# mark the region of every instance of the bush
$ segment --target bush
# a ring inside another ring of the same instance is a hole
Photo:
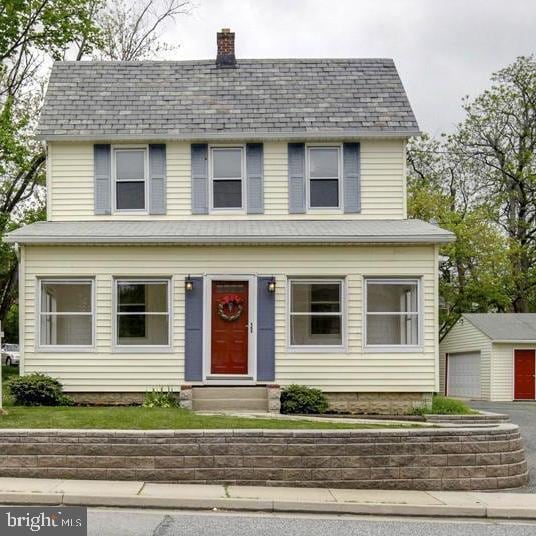
[[[171,408],[179,406],[178,405],[176,396],[172,391],[170,387],[166,390],[162,389],[158,390],[153,389],[151,392],[147,392],[144,398],[143,407],[152,408],[158,407],[159,408]]]
[[[432,407],[419,408],[415,410],[416,414],[424,415],[425,414],[448,415],[467,415],[477,413],[469,407],[466,403],[460,400],[446,397],[441,395],[433,395]]]
[[[43,374],[34,373],[25,376],[15,377],[8,380],[7,387],[15,405],[34,406],[66,406],[73,405],[74,401],[63,393],[63,387],[61,383],[55,379]]]
[[[285,414],[322,414],[327,410],[328,406],[327,398],[321,390],[299,385],[290,385],[281,392],[281,412]]]

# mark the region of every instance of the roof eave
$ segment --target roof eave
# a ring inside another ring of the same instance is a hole
[[[512,340],[506,339],[494,339],[490,336],[492,343],[499,343],[520,344],[536,344],[536,340],[534,339],[510,339]]]
[[[217,140],[232,140],[245,139],[253,141],[274,140],[339,140],[359,138],[364,139],[405,139],[422,134],[418,128],[410,129],[388,130],[390,131],[360,129],[343,131],[322,130],[311,132],[287,132],[283,131],[277,132],[224,131],[217,132],[182,134],[173,133],[165,134],[91,134],[83,135],[64,133],[66,134],[56,134],[38,133],[35,138],[45,141],[122,141],[160,140],[198,142]]]
[[[327,245],[394,244],[403,244],[407,245],[418,244],[438,244],[452,242],[455,238],[451,235],[439,235],[434,237],[419,235],[404,236],[364,237],[355,238],[349,237],[328,237],[321,239],[317,237],[303,236],[288,237],[268,236],[243,237],[239,238],[235,236],[191,237],[169,237],[165,236],[143,237],[130,237],[118,236],[96,237],[92,236],[84,237],[44,236],[40,237],[14,236],[7,235],[4,239],[6,243],[16,243],[24,245],[30,245],[34,244],[41,245],[47,244],[74,245],[107,244],[127,245],[134,244],[138,245],[143,244],[153,245],[157,244],[178,245],[213,245],[217,244],[236,245],[270,244],[277,245]]]

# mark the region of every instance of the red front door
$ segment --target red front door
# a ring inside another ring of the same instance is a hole
[[[535,400],[535,350],[515,350],[514,359],[514,375],[515,379],[514,396],[516,400]]]
[[[248,317],[248,281],[212,281],[211,338],[211,374],[238,374],[242,375],[248,373],[248,330],[249,326]]]

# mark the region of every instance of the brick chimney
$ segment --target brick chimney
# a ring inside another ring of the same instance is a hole
[[[224,28],[219,32],[217,34],[217,53],[216,64],[218,68],[232,68],[236,67],[235,48],[235,33],[231,32],[229,28]]]

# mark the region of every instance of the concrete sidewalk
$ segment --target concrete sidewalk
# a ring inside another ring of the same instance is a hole
[[[193,509],[214,509],[254,511],[389,515],[536,519],[536,495],[507,493],[407,491],[266,487],[146,483],[131,481],[103,481],[8,478],[0,478],[0,504],[21,505],[69,505]]]

